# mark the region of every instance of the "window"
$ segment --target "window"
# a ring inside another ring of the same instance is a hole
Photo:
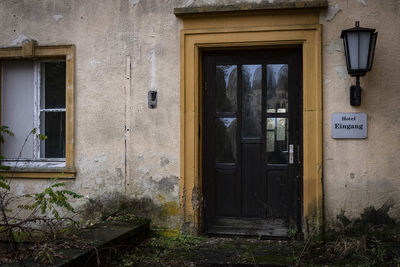
[[[19,171],[31,172],[27,177],[45,177],[38,175],[32,175],[32,172],[58,172],[74,173],[73,164],[73,62],[74,46],[37,47],[32,48],[32,54],[25,55],[27,48],[0,49],[1,95],[1,125],[7,125],[15,135],[11,137],[5,135],[5,141],[1,148],[1,154],[7,158],[1,164],[15,167]],[[39,134],[48,136],[46,140],[40,140]],[[34,128],[35,133],[31,133]],[[66,175],[62,177],[71,177]]]

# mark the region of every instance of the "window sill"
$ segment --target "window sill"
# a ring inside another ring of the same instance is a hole
[[[74,179],[76,174],[76,169],[73,167],[50,168],[31,167],[18,167],[8,171],[0,170],[0,174],[6,178],[37,178],[48,179],[56,177],[62,179]]]

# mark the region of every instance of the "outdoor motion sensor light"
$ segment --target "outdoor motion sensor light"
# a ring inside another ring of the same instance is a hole
[[[377,32],[373,29],[359,27],[359,21],[356,21],[354,28],[347,29],[342,31],[341,36],[343,40],[347,67],[348,72],[352,77],[356,76],[356,85],[351,86],[350,91],[350,104],[353,106],[359,106],[361,103],[361,90],[359,78],[360,76],[364,76],[372,67],[373,59],[377,36]]]

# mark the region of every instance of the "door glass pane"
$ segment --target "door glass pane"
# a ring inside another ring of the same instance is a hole
[[[284,164],[288,163],[288,118],[267,118],[267,124],[266,122],[267,127],[266,142],[267,158],[267,162],[271,164]]]
[[[216,163],[235,163],[237,158],[237,143],[236,136],[237,126],[237,122],[236,118],[217,118],[216,121]]]
[[[288,64],[268,64],[267,67],[267,113],[284,113],[288,112]]]
[[[41,112],[41,133],[47,136],[46,140],[41,141],[41,158],[65,158],[65,112]]]
[[[237,100],[237,65],[217,65],[216,68],[216,112],[236,112]]]
[[[65,88],[66,80],[66,66],[64,61],[59,61],[57,62],[49,62],[41,63],[41,108],[46,109],[61,108],[65,108],[65,100],[66,92]]]
[[[262,82],[262,65],[242,65],[242,85],[243,89],[242,116],[242,137],[261,137],[261,112],[262,90],[261,84]]]

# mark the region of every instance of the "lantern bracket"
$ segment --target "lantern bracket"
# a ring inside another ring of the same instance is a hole
[[[356,76],[356,85],[352,85],[350,88],[350,104],[353,106],[360,106],[361,104],[361,92],[360,81],[360,77],[358,76]]]

